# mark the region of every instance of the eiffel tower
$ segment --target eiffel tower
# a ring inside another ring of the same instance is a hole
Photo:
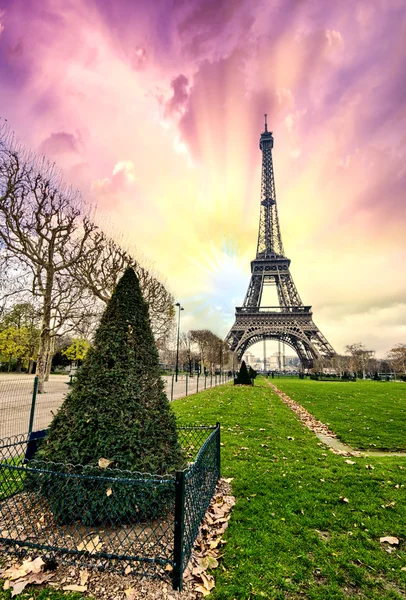
[[[290,261],[285,255],[282,243],[277,209],[272,154],[274,141],[272,132],[267,131],[267,115],[265,115],[265,131],[261,134],[259,145],[262,155],[261,200],[259,230],[256,258],[251,262],[251,277],[243,306],[236,308],[236,320],[226,338],[231,350],[235,352],[240,361],[248,347],[260,341],[268,339],[281,341],[292,348],[297,353],[303,368],[311,368],[315,358],[331,358],[336,352],[313,322],[311,306],[304,306],[289,271]],[[279,306],[261,307],[262,292],[267,285],[276,286],[277,295]]]

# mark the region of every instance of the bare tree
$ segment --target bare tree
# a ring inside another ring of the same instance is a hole
[[[390,350],[387,357],[391,364],[395,372],[400,373],[406,375],[406,344],[399,343]]]
[[[31,300],[32,292],[32,279],[26,267],[14,256],[9,253],[7,248],[3,247],[0,251],[0,318],[9,309],[12,304],[25,302]]]
[[[39,159],[25,150],[17,143],[7,127],[3,126],[0,131],[0,239],[10,255],[15,257],[31,271],[34,293],[41,295],[42,305],[42,319],[40,341],[37,363],[37,373],[39,377],[39,392],[43,391],[47,357],[50,351],[53,307],[55,296],[55,282],[59,274],[82,261],[87,253],[86,242],[91,233],[97,229],[86,212],[80,195],[64,184],[56,167],[44,158]]]
[[[216,368],[222,368],[230,362],[229,349],[227,344],[215,334],[209,330],[191,330],[189,333],[191,342],[197,346],[202,365],[210,369],[211,371]],[[232,360],[232,353],[231,355],[231,362]]]
[[[368,363],[371,358],[373,358],[375,351],[371,350],[367,350],[365,346],[361,343],[354,343],[345,347],[346,353],[351,355],[350,368],[357,373],[362,372],[363,379],[365,379],[368,368]]]
[[[78,283],[80,288],[88,288],[93,295],[104,303],[108,302],[117,283],[127,267],[132,267],[137,275],[144,298],[148,304],[152,329],[157,342],[166,337],[173,322],[174,314],[174,298],[160,281],[147,269],[139,264],[135,258],[101,230],[95,229],[90,233],[86,242],[86,258],[69,266],[69,273]]]

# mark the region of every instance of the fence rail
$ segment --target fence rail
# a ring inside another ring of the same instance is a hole
[[[179,438],[187,458],[194,457],[187,468],[172,475],[162,476],[107,469],[101,473],[97,466],[76,466],[42,462],[32,458],[27,460],[31,435],[27,434],[0,440],[0,544],[9,552],[24,554],[33,549],[44,552],[60,561],[69,563],[79,560],[81,565],[163,578],[167,577],[169,564],[174,589],[181,589],[183,573],[191,554],[201,521],[208,507],[220,475],[220,424],[214,426],[179,427]]]

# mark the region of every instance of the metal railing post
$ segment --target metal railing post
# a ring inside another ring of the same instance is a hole
[[[212,372],[211,370],[210,377],[210,386],[212,389]]]
[[[218,430],[217,439],[217,460],[218,474],[218,478],[220,478],[221,474],[221,450],[220,441],[221,443],[220,434],[220,423],[218,422],[217,421],[216,426]]]
[[[29,423],[28,433],[30,434],[32,433],[34,420],[35,412],[36,401],[38,386],[38,376],[35,376],[32,397],[30,414]]]
[[[204,388],[206,391],[206,384],[207,376],[205,373],[204,380]]]
[[[188,374],[186,374],[186,394],[185,394],[187,398],[188,392]]]
[[[185,475],[184,471],[176,471],[175,486],[175,513],[174,517],[175,521],[174,526],[174,554],[173,577],[173,589],[180,591],[182,590],[183,569],[183,558],[184,554],[183,550],[184,536],[185,487]]]
[[[199,389],[199,373],[197,376],[197,380],[196,393],[198,393]]]
[[[171,388],[171,401],[173,400],[174,384],[174,376],[172,373]]]

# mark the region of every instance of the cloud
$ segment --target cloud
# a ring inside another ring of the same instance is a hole
[[[60,132],[56,133],[53,133],[40,144],[39,152],[48,156],[54,157],[53,156],[65,153],[80,153],[82,145],[80,138],[66,132]]]
[[[91,181],[91,192],[92,198],[97,200],[99,207],[105,209],[110,209],[117,206],[123,196],[129,189],[133,189],[136,181],[136,176],[134,163],[130,160],[124,160],[116,163],[112,171],[111,176]]]
[[[171,86],[173,93],[172,97],[168,101],[165,106],[165,116],[171,117],[181,115],[184,113],[187,101],[189,97],[188,86],[188,79],[185,75],[181,74],[174,78],[171,83]]]

